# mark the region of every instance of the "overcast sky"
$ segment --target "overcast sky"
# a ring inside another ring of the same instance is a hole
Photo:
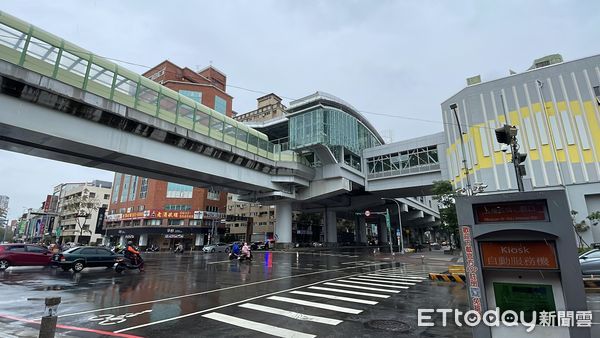
[[[256,98],[267,92],[273,92],[287,99],[302,97],[319,90],[336,95],[361,110],[385,138],[390,136],[395,141],[442,131],[440,103],[464,87],[466,78],[480,73],[484,81],[506,76],[510,68],[519,72],[527,69],[535,58],[559,52],[566,61],[598,54],[598,28],[600,24],[600,1],[591,0],[569,1],[548,0],[532,1],[385,1],[381,0],[293,1],[272,0],[224,1],[44,1],[2,0],[0,9],[102,56],[150,67],[167,58],[179,66],[200,69],[211,63],[227,75],[228,91],[234,97],[233,110],[242,113],[256,108]],[[55,185],[64,182],[89,181],[95,179],[112,180],[113,173],[0,151],[0,193],[10,197],[10,217],[15,218],[27,207],[38,207]],[[147,67],[126,65],[141,74]],[[432,123],[410,120],[405,117],[437,121]]]

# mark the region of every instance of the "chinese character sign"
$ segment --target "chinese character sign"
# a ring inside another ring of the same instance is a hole
[[[482,266],[488,268],[506,268],[529,269],[558,269],[558,265],[554,246],[552,241],[525,241],[521,242],[511,241],[499,242],[481,242],[480,249],[481,247]]]

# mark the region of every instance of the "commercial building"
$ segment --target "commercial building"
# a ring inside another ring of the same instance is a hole
[[[535,61],[533,66],[527,71],[487,82],[480,82],[477,77],[471,79],[470,84],[441,104],[447,145],[446,154],[439,154],[447,163],[449,178],[458,189],[468,186],[462,160],[466,160],[471,185],[478,181],[488,186],[484,192],[508,191],[517,189],[516,177],[510,153],[497,142],[494,129],[506,124],[518,126],[519,153],[526,153],[524,185],[526,190],[538,190],[556,187],[565,187],[571,210],[576,211],[575,222],[585,221],[587,225],[579,233],[587,243],[600,242],[600,228],[585,218],[592,213],[600,210],[600,55],[564,62],[560,56],[553,55]],[[457,118],[462,129],[465,152],[461,150],[460,134]]]
[[[104,217],[99,217],[99,212],[102,216],[108,207],[111,191],[111,182],[95,180],[91,182],[62,184],[54,188],[58,193],[58,214],[42,209],[38,216],[42,220],[38,222],[52,225],[52,218],[58,219],[58,224],[54,223],[55,231],[53,235],[51,227],[40,225],[45,230],[37,231],[43,236],[54,235],[58,238],[58,242],[72,242],[85,245],[92,244],[101,244],[103,233],[97,229],[99,218],[100,222]],[[29,214],[36,214],[30,211]]]
[[[155,245],[164,249],[172,247],[178,242],[182,242],[186,248],[199,247],[225,234],[225,226],[223,222],[227,201],[227,194],[211,188],[206,189],[141,177],[117,173],[114,177],[112,198],[106,218],[106,230],[114,244],[131,240],[143,247]],[[226,93],[226,74],[211,66],[196,72],[186,67],[182,68],[169,61],[165,60],[142,75],[186,96],[223,115],[232,116],[232,96]],[[176,106],[176,101],[163,98],[160,104]]]
[[[7,216],[9,204],[9,197],[4,195],[0,195],[0,220],[4,220]]]
[[[273,238],[274,228],[276,216],[275,206],[271,205],[263,205],[259,203],[253,203],[239,200],[239,196],[235,194],[228,194],[226,216],[238,216],[243,220],[231,221],[226,221],[227,233],[237,240],[241,240],[245,239],[247,228],[247,221],[242,219],[247,217],[252,218],[252,232],[251,241],[264,241]]]
[[[164,249],[171,248],[178,242],[182,242],[186,248],[203,245],[211,240],[215,236],[222,236],[225,232],[225,227],[221,220],[225,218],[226,200],[226,194],[214,189],[205,189],[152,179],[116,173],[110,202],[110,206],[105,219],[105,228],[112,244],[122,243],[128,240],[133,241],[143,248],[154,245],[158,246]]]
[[[214,67],[210,66],[196,72],[186,67],[182,68],[167,60],[165,60],[142,75],[200,103],[228,117],[232,117],[232,101],[233,97],[226,93],[226,75]],[[164,103],[166,105],[170,104],[167,99]]]

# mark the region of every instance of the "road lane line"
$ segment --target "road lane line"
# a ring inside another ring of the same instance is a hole
[[[123,334],[114,332],[78,327],[60,324],[56,324],[56,328],[72,331],[88,332],[96,334],[102,336],[110,336],[126,338],[141,338],[143,337],[127,334]],[[9,315],[4,315],[0,314],[0,318],[4,318],[28,323],[33,324],[40,325],[39,321],[30,320]]]
[[[338,306],[308,301],[285,297],[275,296],[271,296],[266,299],[301,305],[313,307],[330,310],[340,312],[352,314],[360,314],[363,310],[356,309]]]
[[[364,282],[349,280],[345,280],[341,279],[337,281],[339,281],[349,283],[365,285],[381,287],[396,288],[403,289],[407,289],[410,287],[406,286],[401,286],[387,285],[369,282]]]
[[[380,280],[363,277],[357,276],[359,277],[353,277],[348,279],[354,280],[363,281],[375,282],[385,284],[391,284],[404,285],[413,286],[417,284],[415,283],[406,282],[396,281]]]
[[[146,323],[114,331],[117,333],[128,331],[140,328],[159,324],[183,318],[189,317],[208,312],[217,310],[226,307],[270,296],[290,291],[331,281],[336,281],[341,277],[337,277],[328,279],[284,290],[272,292],[272,293],[257,296],[239,301],[221,305],[207,309],[202,310],[173,317]],[[363,272],[349,275],[344,277],[358,276],[365,273]],[[357,314],[363,311],[361,310],[353,310],[358,312],[346,312],[348,313]],[[371,265],[374,266],[379,265],[383,263],[376,263]],[[205,293],[215,292],[219,290],[213,290]],[[315,274],[314,273],[302,274],[305,275]],[[348,268],[338,269],[339,270],[345,270]],[[286,297],[278,297],[282,299]],[[91,313],[95,311],[87,311]],[[357,267],[350,267],[354,269]],[[225,288],[220,289],[221,290],[225,290]],[[316,273],[322,273],[321,271]],[[250,285],[251,283],[244,285]],[[298,304],[298,300],[296,300]]]
[[[234,261],[230,259],[227,260],[221,261],[212,262],[208,262],[207,265],[217,264],[222,263],[226,263],[226,262],[228,263]]]
[[[405,278],[419,280],[424,280],[428,278],[414,275],[391,275],[375,273],[371,273],[373,274],[369,274],[369,275],[385,277],[392,277]]]
[[[374,267],[380,265],[391,264],[387,262],[378,262],[372,264],[359,267],[354,267],[354,266],[328,270],[322,270],[295,275],[276,278],[260,281],[226,287],[194,293],[148,301],[103,308],[94,309],[61,315],[58,316],[59,318],[84,314],[104,311],[123,308],[156,303],[197,296],[239,288],[283,280],[313,275],[346,270],[352,269]],[[364,274],[365,272],[354,274],[351,276]],[[329,279],[333,280],[341,277]]]
[[[337,296],[333,295],[318,293],[309,292],[301,291],[291,291],[290,293],[294,294],[310,296],[330,299],[357,303],[371,305],[375,305],[379,303],[377,301],[373,301],[367,300],[348,297]]]
[[[325,287],[311,286],[312,287],[308,287],[308,289],[313,289],[318,290],[327,291],[357,295],[373,297],[380,298],[387,298],[391,297],[389,295],[385,295],[370,293],[354,291],[340,289],[330,288]]]
[[[322,284],[326,285],[337,286],[342,287],[358,289],[374,291],[383,292],[395,293],[399,293],[401,291],[393,290],[387,290],[369,287],[368,287],[353,285],[344,284],[332,282],[327,282]]]
[[[238,306],[245,308],[264,312],[283,316],[298,320],[305,321],[315,322],[330,325],[338,325],[344,321],[340,320],[324,317],[305,314],[266,306],[252,303],[245,303]]]
[[[212,312],[201,316],[211,319],[223,322],[240,327],[279,337],[308,338],[313,338],[317,335],[308,334],[297,331],[282,328],[257,322],[247,320],[215,312]]]
[[[421,278],[405,277],[383,277],[379,275],[373,274],[367,274],[363,276],[366,276],[370,278],[388,280],[395,280],[408,281],[420,283],[423,282],[423,279]]]

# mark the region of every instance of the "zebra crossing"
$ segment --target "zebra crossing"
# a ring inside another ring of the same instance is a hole
[[[311,284],[306,286],[257,299],[214,312],[206,313],[202,317],[246,330],[253,330],[260,333],[280,337],[317,337],[317,333],[325,326],[330,327],[338,325],[344,322],[344,318],[349,315],[358,315],[370,307],[397,295],[403,291],[427,280],[427,273],[403,266],[370,271]]]

